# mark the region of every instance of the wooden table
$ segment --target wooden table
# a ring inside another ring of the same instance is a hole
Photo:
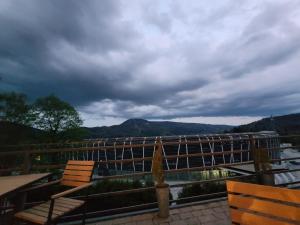
[[[0,198],[2,198],[6,197],[6,196],[16,192],[17,191],[34,183],[44,178],[50,177],[51,173],[41,173],[39,174],[17,175],[18,176],[6,176],[0,177]]]
[[[15,209],[17,210],[15,211],[19,211],[23,209],[26,201],[27,193],[25,192],[19,192],[24,188],[26,188],[32,184],[42,179],[49,177],[52,173],[42,173],[38,174],[19,175],[15,176],[6,176],[0,177],[0,201],[13,196],[17,196],[17,200]]]

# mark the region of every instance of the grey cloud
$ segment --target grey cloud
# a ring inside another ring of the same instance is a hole
[[[277,67],[284,67],[290,73],[296,73],[291,78],[295,84],[300,82],[296,75],[299,68],[294,61],[299,56],[300,36],[297,13],[300,9],[299,2],[290,0],[286,3],[275,2],[247,1],[238,4],[234,1],[229,1],[225,4],[193,1],[189,5],[180,1],[156,4],[152,0],[145,3],[122,1],[55,1],[43,2],[35,0],[27,1],[7,1],[0,2],[0,66],[0,88],[5,91],[14,90],[25,92],[31,99],[53,93],[70,102],[83,112],[108,117],[110,113],[122,118],[139,117],[171,119],[177,117],[199,116],[264,115],[293,112],[300,107],[294,100],[299,91],[295,86],[288,87],[288,80],[284,80]],[[253,84],[262,76],[268,76],[265,72],[274,73],[274,85],[283,84],[282,90],[269,88],[267,80],[256,89],[246,91],[251,75]],[[100,102],[101,108],[91,107]],[[226,82],[233,83],[227,87],[222,84]],[[105,109],[111,106],[114,112]],[[234,30],[235,26],[242,30]],[[241,79],[249,79],[241,83]],[[237,92],[231,93],[234,88]]]

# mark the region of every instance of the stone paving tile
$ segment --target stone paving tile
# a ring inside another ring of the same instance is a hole
[[[154,218],[153,216],[152,222],[153,220],[153,224],[160,224],[158,225],[163,224],[169,224],[169,223],[171,220],[171,216],[167,218],[160,218],[156,216]]]
[[[187,224],[185,225],[197,225],[201,224],[201,223],[197,217],[192,217],[194,218],[190,218],[183,221]]]
[[[179,208],[179,212],[181,213],[190,212],[191,211],[191,207],[182,207],[184,208]]]
[[[212,224],[221,225],[227,225],[231,224],[229,213],[229,209],[226,201],[219,201],[205,204],[184,207],[170,210],[170,215],[168,218],[164,219],[157,217],[157,213],[148,213],[134,216],[126,217],[94,223],[88,225],[214,225]]]
[[[120,218],[113,220],[112,219],[112,224],[115,225],[121,225],[126,224],[134,221],[131,220],[131,217],[123,217],[125,218]]]
[[[139,225],[153,225],[153,223],[152,219],[150,220],[146,220],[135,222]]]
[[[192,206],[192,210],[202,210],[207,208],[205,204],[201,205],[198,205]]]
[[[181,218],[179,214],[173,214],[175,215],[170,215],[170,221],[177,221],[181,220]]]
[[[180,221],[176,221],[170,222],[170,225],[186,225],[185,221],[179,220]]]
[[[177,214],[181,213],[180,212],[179,209],[173,209],[171,210],[170,211],[170,215]]]
[[[137,225],[137,223],[135,222],[130,222],[126,223],[121,225]]]
[[[201,210],[193,210],[192,213],[193,217],[199,217],[203,216],[203,212],[202,214]]]
[[[198,217],[199,221],[204,224],[215,222],[216,224],[218,220],[219,221],[221,220],[217,218],[212,214],[208,215],[207,215],[200,217]]]
[[[135,216],[133,216],[131,217],[131,221],[135,221],[150,220],[148,219],[152,220],[156,215],[156,213],[150,213],[146,214],[143,214]]]
[[[184,220],[189,218],[193,218],[194,217],[191,212],[186,212],[188,213],[181,213],[179,214],[180,218]]]

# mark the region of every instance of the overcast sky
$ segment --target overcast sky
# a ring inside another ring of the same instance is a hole
[[[107,0],[93,1],[89,0],[83,1],[53,0],[49,1],[31,0],[0,0],[0,85],[2,91],[16,91],[26,93],[31,100],[52,93],[74,105],[80,112],[87,126],[118,124],[129,118],[143,118],[153,120],[165,120],[195,122],[232,124],[246,123],[266,116],[300,112],[300,0],[269,1],[255,0],[244,1],[231,0],[183,1],[141,0],[119,1]]]

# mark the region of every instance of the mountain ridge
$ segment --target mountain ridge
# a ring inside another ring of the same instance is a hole
[[[235,133],[248,132],[256,132],[266,130],[272,130],[277,132],[282,135],[300,134],[300,113],[291,114],[265,118],[245,125],[236,126],[204,124],[196,123],[186,123],[166,121],[150,121],[142,119],[129,119],[118,125],[97,127],[82,127],[85,132],[84,138],[88,139],[91,138],[102,138],[140,136],[163,136],[180,135],[199,134],[216,133],[231,132]],[[36,143],[43,140],[44,131],[23,125],[16,124],[4,121],[0,121],[0,144],[11,144],[32,143]]]
[[[135,118],[129,119],[118,125],[97,127],[83,127],[88,133],[87,138],[108,137],[119,137],[142,136],[159,136],[182,135],[194,134],[213,133],[222,133],[226,130],[230,129],[234,126],[226,125],[217,125],[197,123],[187,123],[167,121],[149,121],[144,119]]]
[[[245,132],[256,132],[266,130],[275,131],[282,135],[295,134],[300,134],[300,113],[292,113],[294,114],[290,114],[264,118],[260,120],[248,124],[237,126],[233,128],[232,128],[230,132],[236,133]]]

